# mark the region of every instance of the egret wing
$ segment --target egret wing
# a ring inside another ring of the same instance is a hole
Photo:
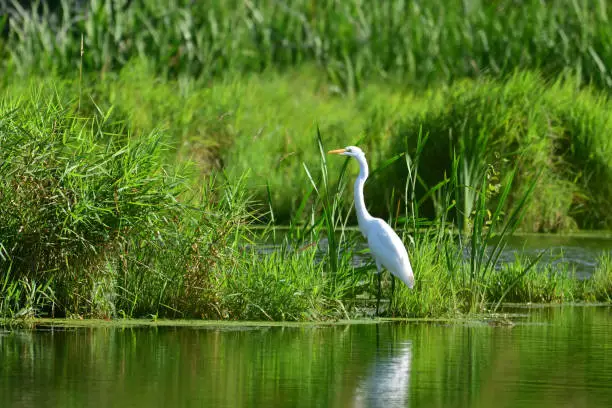
[[[410,287],[413,287],[413,275],[412,270],[406,249],[402,241],[392,228],[382,220],[378,219],[370,227],[368,233],[368,243],[371,252],[375,259],[394,275],[400,279]]]

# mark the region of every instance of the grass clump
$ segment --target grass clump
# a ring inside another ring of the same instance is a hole
[[[33,92],[17,100],[5,97],[0,112],[0,186],[1,218],[0,239],[4,249],[0,268],[12,272],[3,285],[3,299],[17,299],[13,285],[17,282],[42,282],[53,291],[53,310],[61,314],[112,315],[117,313],[131,316],[170,310],[175,311],[182,305],[182,314],[199,312],[201,294],[206,288],[196,290],[206,274],[220,262],[231,262],[232,256],[224,247],[232,248],[243,226],[249,222],[249,213],[241,203],[245,202],[244,192],[228,189],[191,189],[187,183],[189,173],[177,166],[171,168],[165,164],[163,137],[159,132],[135,136],[120,122],[110,122],[105,114],[82,118],[75,110],[76,100],[63,100],[52,90]]]
[[[505,301],[512,303],[553,303],[576,302],[610,302],[612,289],[612,270],[610,266],[610,254],[602,253],[598,258],[593,274],[587,278],[579,278],[574,271],[565,262],[556,265],[546,264],[541,264],[530,270],[523,278],[518,279],[517,273],[524,268],[528,260],[517,258],[514,263],[502,265],[498,273],[494,274],[488,286],[489,296],[494,299],[499,298],[501,292],[506,292]]]
[[[609,183],[605,182],[612,168],[610,145],[611,129],[607,113],[610,102],[604,97],[586,90],[578,90],[570,81],[546,82],[536,75],[529,73],[518,73],[503,82],[483,81],[459,83],[424,100],[425,107],[419,112],[408,112],[397,123],[392,137],[396,142],[394,150],[415,152],[419,132],[427,136],[429,141],[422,153],[420,171],[420,183],[416,197],[426,197],[422,211],[423,215],[434,218],[437,211],[445,211],[436,203],[437,195],[427,196],[429,189],[439,184],[452,171],[451,167],[455,156],[459,158],[457,177],[464,188],[457,193],[458,204],[452,217],[462,227],[473,210],[474,192],[483,175],[492,168],[489,176],[498,180],[491,188],[498,189],[504,184],[504,178],[515,165],[518,170],[513,190],[507,202],[509,211],[525,193],[532,179],[538,174],[538,199],[529,204],[521,226],[523,230],[541,232],[574,230],[578,228],[608,228],[610,221],[605,213],[606,204],[612,197],[609,193]],[[402,181],[408,176],[405,165],[397,164],[386,176],[387,183],[379,181],[380,187],[371,187],[371,194],[390,195],[390,191],[403,191]]]
[[[597,265],[590,279],[585,282],[584,297],[587,301],[612,302],[612,257],[608,254],[604,254],[599,257]]]
[[[49,278],[45,283],[39,284],[37,280],[24,277],[18,279],[14,279],[9,267],[5,272],[0,284],[0,318],[9,319],[14,319],[32,317],[40,315],[44,308],[53,307],[55,303],[55,295],[51,284],[53,279]]]
[[[579,278],[565,261],[554,265],[538,262],[534,263],[534,259],[524,259],[518,258],[512,263],[500,264],[493,271],[477,281],[480,302],[476,304],[472,303],[474,289],[461,283],[469,280],[469,269],[460,261],[457,269],[452,270],[446,269],[444,263],[436,260],[437,247],[430,245],[421,245],[420,251],[410,252],[415,266],[416,283],[413,292],[402,286],[398,286],[387,314],[395,316],[426,317],[451,317],[484,314],[496,311],[505,304],[556,304],[569,303],[610,302],[612,286],[609,281],[612,277],[606,255],[599,256],[593,275],[587,278]],[[389,296],[388,282],[385,295]]]
[[[160,239],[152,240],[150,235],[134,236],[126,246],[125,251],[116,263],[119,277],[117,286],[123,293],[117,307],[129,316],[150,313],[158,316],[214,318],[224,317],[220,314],[225,272],[234,268],[245,258],[240,246],[252,239],[250,225],[255,219],[249,207],[249,197],[243,180],[232,183],[211,178],[199,193],[168,227],[167,220],[160,218],[162,235]],[[162,258],[160,252],[166,254]]]
[[[333,299],[329,292],[330,282],[323,263],[317,263],[315,257],[317,253],[316,248],[307,250],[291,252],[280,251],[265,255],[250,253],[248,258],[223,274],[222,299],[219,318],[242,320],[320,320],[341,315],[342,299]]]
[[[497,300],[505,292],[505,301],[512,303],[552,303],[575,302],[581,300],[581,288],[583,284],[566,264],[556,265],[541,265],[529,271],[524,277],[520,277],[520,271],[524,270],[526,260],[517,259],[514,263],[504,264],[491,280],[488,286],[488,296]]]
[[[175,183],[159,163],[158,156],[163,147],[157,133],[138,140],[130,140],[129,134],[115,134],[122,129],[119,125],[104,123],[104,116],[81,121],[61,100],[53,98],[49,101],[40,94],[19,104],[4,100],[0,125],[1,161],[1,217],[3,221],[0,233],[1,239],[16,271],[29,271],[35,275],[76,262],[87,264],[96,262],[100,251],[134,229],[145,227],[151,214],[164,208],[170,211],[175,204]]]

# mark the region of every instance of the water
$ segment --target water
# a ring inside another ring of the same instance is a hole
[[[587,278],[592,274],[596,267],[600,256],[605,253],[612,255],[612,234],[598,231],[594,233],[569,234],[565,235],[555,234],[518,234],[510,237],[499,258],[498,266],[507,262],[513,263],[518,255],[533,259],[541,252],[543,252],[540,264],[551,264],[556,267],[566,265],[570,270],[574,270],[579,278]],[[280,246],[267,243],[256,245],[262,253],[268,253],[277,250]],[[361,266],[372,260],[369,256],[353,256],[353,266]],[[320,251],[319,260],[323,257],[327,249],[327,239],[323,238],[316,243]],[[365,241],[357,231],[352,233],[359,238],[358,249],[364,249],[368,246]],[[469,251],[467,247],[463,254],[469,259]],[[410,253],[410,246],[407,247]]]
[[[586,233],[581,235],[537,234],[528,234],[513,236],[509,241],[508,245],[500,257],[501,262],[512,262],[515,258],[515,253],[534,258],[541,251],[545,252],[541,261],[555,265],[565,263],[575,270],[578,277],[589,277],[597,265],[597,259],[604,253],[612,254],[612,236],[603,233],[590,234]]]
[[[531,310],[515,309],[521,316],[513,316],[516,326],[498,326],[481,323],[460,324],[401,322],[376,324],[312,325],[293,327],[159,327],[47,329],[35,331],[5,331],[0,334],[0,407],[414,407],[612,407],[612,307],[551,307]]]

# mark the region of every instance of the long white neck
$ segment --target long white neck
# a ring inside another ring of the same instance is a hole
[[[365,182],[368,177],[369,173],[368,165],[366,160],[364,156],[354,156],[358,162],[360,167],[360,171],[354,185],[354,198],[357,217],[360,228],[364,226],[365,222],[373,218],[369,213],[365,205],[364,196],[364,186]]]

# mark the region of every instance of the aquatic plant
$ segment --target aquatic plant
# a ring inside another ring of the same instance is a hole
[[[113,304],[118,316],[140,316],[151,315],[165,317],[227,318],[223,304],[235,292],[227,293],[228,280],[240,282],[247,281],[251,276],[244,273],[246,259],[250,258],[243,246],[253,240],[250,226],[257,218],[249,207],[249,196],[243,181],[235,180],[231,184],[217,179],[220,175],[208,179],[201,189],[181,198],[185,204],[173,219],[160,212],[149,230],[143,230],[131,235],[122,245],[119,252],[107,259],[113,279],[109,291],[115,293]]]
[[[508,174],[515,166],[518,170],[514,188],[507,200],[508,210],[525,194],[533,178],[538,175],[540,199],[531,203],[526,212],[522,228],[528,230],[543,231],[570,230],[578,226],[574,215],[577,207],[585,204],[579,197],[587,200],[594,179],[569,171],[561,164],[571,160],[571,150],[561,150],[556,146],[562,141],[572,147],[575,134],[564,123],[557,108],[560,100],[569,100],[571,95],[587,93],[577,91],[567,82],[548,85],[536,75],[518,72],[503,83],[485,81],[460,83],[425,100],[426,106],[420,111],[407,112],[397,123],[394,138],[396,149],[414,150],[418,131],[427,134],[430,142],[422,153],[421,180],[417,196],[427,196],[429,186],[435,186],[444,179],[444,174],[451,174],[455,154],[459,161],[456,173],[464,187],[458,192],[457,199],[462,208],[457,207],[452,215],[460,226],[466,223],[462,218],[470,215],[475,204],[474,192],[486,171],[492,179]],[[407,176],[405,166],[396,166],[388,173],[400,175],[393,185],[386,185],[384,189],[394,188],[401,191],[403,177]],[[422,207],[422,214],[432,218],[439,211],[433,198]],[[562,104],[569,116],[582,109],[568,104]],[[596,97],[588,98],[591,110],[602,102]],[[585,162],[587,175],[593,166]],[[493,183],[490,188],[500,188]],[[606,121],[602,115],[600,124]]]
[[[603,253],[598,259],[597,265],[590,279],[584,281],[584,300],[588,301],[611,302],[612,300],[612,256],[608,253]]]
[[[39,280],[27,277],[23,277],[16,279],[11,272],[10,264],[3,272],[2,280],[0,280],[0,318],[9,319],[23,319],[41,316],[44,309],[51,308],[51,315],[53,315],[53,309],[55,302],[55,297],[52,285],[52,278],[48,278],[41,285]]]
[[[22,101],[5,99],[1,108],[0,137],[0,189],[2,193],[0,197],[0,239],[6,251],[6,256],[16,275],[34,277],[61,271],[70,274],[99,262],[103,258],[105,250],[110,250],[133,230],[147,228],[152,214],[165,210],[169,215],[177,205],[178,183],[164,168],[158,156],[163,149],[159,133],[152,133],[143,138],[132,139],[119,123],[107,122],[108,117],[103,113],[88,119],[81,119],[60,96],[53,96],[53,90],[41,91],[32,91],[31,98]]]

